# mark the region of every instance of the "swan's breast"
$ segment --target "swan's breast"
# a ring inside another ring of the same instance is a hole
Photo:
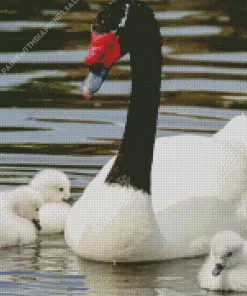
[[[150,248],[154,251],[154,237],[159,235],[157,225],[152,211],[150,195],[140,192],[130,188],[126,188],[119,185],[112,185],[104,184],[98,187],[91,183],[80,200],[72,208],[66,221],[65,236],[67,243],[75,250],[78,255],[96,260],[107,261],[132,261],[134,256],[136,260],[140,260],[146,256],[147,258],[147,253]],[[80,224],[80,227],[75,226]]]

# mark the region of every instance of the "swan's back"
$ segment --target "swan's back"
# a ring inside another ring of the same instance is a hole
[[[185,136],[166,137],[159,138],[156,142],[152,172],[152,195],[153,205],[155,212],[165,209],[181,201],[194,196],[216,196],[226,200],[239,200],[242,193],[246,191],[246,157],[244,153],[240,153],[238,149],[227,144],[216,141],[215,138],[190,135],[183,135]]]
[[[247,116],[242,114],[243,115],[236,116],[229,121],[224,127],[224,128],[214,135],[213,138],[217,139],[219,141],[225,141],[234,146],[247,149]]]

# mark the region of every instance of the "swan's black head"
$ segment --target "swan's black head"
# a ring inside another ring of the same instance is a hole
[[[138,40],[138,27],[140,34],[145,31],[145,27],[149,26],[148,22],[149,18],[154,19],[153,12],[143,1],[137,0],[116,0],[104,7],[98,14],[92,25],[91,41],[89,53],[85,60],[85,64],[89,67],[90,72],[83,84],[83,93],[85,97],[89,97],[99,89],[107,74],[112,65],[122,56],[131,51],[131,47],[133,47],[136,40],[133,36],[133,32],[136,32],[136,36]]]

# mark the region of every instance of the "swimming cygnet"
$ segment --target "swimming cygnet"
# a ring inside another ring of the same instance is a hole
[[[44,169],[34,176],[34,177],[29,184],[36,191],[41,193],[43,201],[43,205],[40,209],[39,214],[40,223],[42,228],[42,233],[59,233],[63,232],[66,219],[71,206],[67,203],[70,198],[70,182],[67,176],[61,171],[54,169]]]
[[[21,186],[14,190],[2,192],[0,194],[0,212],[1,210],[0,218],[0,248],[4,247],[21,245],[24,244],[28,244],[34,242],[36,238],[36,230],[40,230],[40,225],[38,219],[38,214],[39,208],[41,204],[41,196],[28,186]]]
[[[212,238],[211,243],[211,249],[210,254],[199,273],[199,281],[201,288],[212,290],[223,290],[230,291],[247,292],[247,243],[241,236],[234,232],[230,231],[220,231]]]

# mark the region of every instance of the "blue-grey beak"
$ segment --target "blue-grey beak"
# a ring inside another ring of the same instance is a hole
[[[82,85],[82,93],[84,97],[89,99],[93,94],[97,92],[100,88],[107,75],[109,69],[104,68],[101,66],[94,65],[94,67],[89,69],[89,72]]]

